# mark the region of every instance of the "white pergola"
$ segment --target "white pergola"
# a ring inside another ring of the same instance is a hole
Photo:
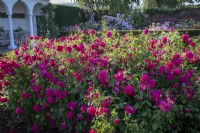
[[[8,16],[8,26],[10,41],[10,45],[7,47],[10,49],[16,49],[17,47],[14,42],[13,25],[13,17],[12,19],[13,13],[18,13],[20,9],[20,8],[24,7],[26,11],[27,21],[29,23],[25,25],[28,25],[27,31],[28,30],[31,36],[34,36],[32,35],[37,34],[36,25],[36,16],[37,12],[36,8],[40,8],[45,5],[48,4],[49,0],[0,0],[0,5],[4,7],[5,11]],[[14,24],[18,21],[16,19]]]

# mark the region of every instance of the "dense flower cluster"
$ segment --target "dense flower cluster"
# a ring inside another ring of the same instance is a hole
[[[108,28],[110,29],[123,30],[130,30],[134,29],[133,25],[131,24],[130,20],[126,19],[125,18],[123,14],[117,14],[117,15],[116,17],[112,16],[110,16],[106,15],[102,16],[102,20],[103,20],[108,24]]]
[[[164,131],[162,132],[183,131],[194,132],[199,130],[199,111],[200,93],[199,86],[200,44],[196,38],[190,38],[188,34],[178,35],[177,31],[153,35],[146,29],[142,34],[137,37],[130,34],[119,36],[113,31],[102,32],[97,34],[95,30],[85,30],[68,37],[62,37],[57,40],[53,39],[49,40],[31,36],[29,44],[25,44],[21,47],[0,60],[0,89],[2,93],[0,98],[0,102],[6,106],[13,112],[13,116],[17,116],[16,120],[21,120],[31,123],[26,127],[35,132],[43,132],[44,127],[56,129],[63,131],[80,133],[113,132],[129,132],[137,130],[146,132],[153,131],[151,132]],[[33,41],[38,43],[32,50],[28,47]]]
[[[187,19],[183,18],[185,19],[172,20],[167,22],[161,23],[152,23],[152,25],[149,25],[149,29],[154,30],[166,30],[170,28],[171,27],[175,28],[176,29],[200,29],[200,24],[199,20],[195,20],[191,18]],[[170,20],[169,18],[168,20]]]

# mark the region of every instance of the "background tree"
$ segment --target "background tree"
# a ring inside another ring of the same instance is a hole
[[[192,4],[200,2],[200,0],[143,0],[143,9],[151,9],[156,7],[161,8],[165,7],[170,8],[180,8],[186,3]]]
[[[186,2],[189,3],[196,3],[200,2],[200,0],[74,0],[77,1],[80,7],[87,9],[93,10],[106,9],[110,11],[112,13],[110,14],[122,13],[126,14],[130,12],[130,10],[132,10],[135,5],[139,6],[139,5],[144,9],[150,9],[158,7],[158,8],[162,7],[160,8],[166,7],[171,8],[175,8],[182,7]]]
[[[122,13],[125,14],[129,13],[129,11],[133,9],[133,6],[138,5],[140,4],[140,0],[76,0],[81,8],[83,8],[91,10],[96,10],[96,11],[104,9],[109,10],[112,15],[114,15],[118,13]]]
[[[42,8],[42,17],[40,17],[38,21],[39,35],[40,35],[50,38],[56,38],[58,35],[58,25],[56,25],[54,21],[55,15],[55,14],[54,10],[56,9],[56,5],[50,4],[47,5]]]

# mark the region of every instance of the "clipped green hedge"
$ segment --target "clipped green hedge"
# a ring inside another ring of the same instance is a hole
[[[188,34],[192,37],[193,36],[199,36],[200,34],[200,30],[198,29],[177,29],[178,32],[182,34],[187,33]],[[129,33],[131,32],[132,33],[135,35],[137,35],[143,32],[143,30],[118,30],[118,32],[122,34]],[[161,31],[150,30],[150,32],[163,32],[163,31],[167,32],[169,30],[159,30]]]
[[[192,10],[199,9],[199,7],[193,8],[186,7],[184,8],[160,8],[148,9],[144,10],[144,13],[151,15],[158,14],[163,14],[172,15],[179,12],[183,10]]]
[[[68,32],[59,32],[59,36],[57,37],[68,36],[72,33]]]
[[[74,25],[78,23],[81,23],[86,22],[86,19],[82,9],[81,9],[78,7],[68,6],[58,5],[56,9],[55,10],[55,23],[58,24],[59,27]]]
[[[200,30],[198,29],[188,29],[186,30],[179,30],[180,33],[188,33],[191,37],[194,36],[200,36]]]
[[[170,15],[180,11],[180,9],[173,9],[175,8],[171,9],[169,9],[165,8],[167,9],[163,8],[156,8],[152,9],[148,9],[144,10],[144,13],[151,15],[156,14],[164,14],[162,13],[166,14],[170,14]]]
[[[191,37],[196,36],[200,36],[200,30],[198,29],[179,29],[176,31],[180,31],[178,32],[182,34],[186,33],[190,35]],[[142,33],[144,31],[142,30],[118,30],[116,31],[123,35],[124,34],[128,33],[132,33],[134,35],[138,35]],[[68,36],[72,33],[68,32],[61,32],[60,31],[59,36]],[[166,32],[169,30],[154,31],[156,30],[150,30],[150,32],[161,32],[166,31]]]

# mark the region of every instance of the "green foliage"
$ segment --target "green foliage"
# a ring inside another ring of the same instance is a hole
[[[178,8],[183,7],[185,2],[191,3],[200,2],[200,0],[143,0],[141,3],[141,0],[105,0],[75,0],[79,2],[79,6],[85,9],[96,10],[102,9],[106,9],[110,10],[112,14],[122,13],[126,14],[130,12],[129,11],[133,9],[133,3],[139,5],[141,5],[143,10],[153,9],[157,7],[162,8]]]
[[[110,14],[114,15],[118,13],[122,13],[126,14],[129,13],[130,9],[131,11],[133,7],[133,3],[139,4],[140,2],[140,0],[75,0],[78,1],[80,7],[85,9],[94,10],[98,10],[96,11],[103,9],[107,9],[112,13]]]
[[[24,122],[28,124],[24,129],[31,133],[31,129],[35,129],[35,123],[40,128],[40,132],[44,132],[45,128],[50,130],[57,129],[64,132],[88,132],[92,129],[99,133],[110,133],[114,132],[118,133],[166,133],[170,132],[174,133],[183,132],[198,132],[200,129],[200,79],[199,75],[200,67],[200,53],[199,49],[200,45],[199,40],[195,37],[189,38],[189,35],[181,35],[178,31],[170,32],[156,31],[148,33],[142,33],[136,36],[132,32],[122,36],[118,31],[108,31],[106,26],[101,32],[86,30],[83,32],[79,31],[67,37],[62,37],[57,40],[49,39],[34,39],[30,40],[16,51],[10,53],[0,60],[0,85],[2,94],[0,101],[7,110],[12,111],[12,116],[16,122]],[[38,44],[31,50],[28,45],[34,43]],[[160,93],[151,94],[155,91],[159,91]],[[179,84],[174,88],[174,83]],[[188,40],[194,43],[188,43]],[[176,70],[180,70],[178,74]],[[164,100],[166,104],[162,104]]]
[[[199,36],[200,34],[200,30],[198,29],[185,29],[187,30],[183,29],[177,29],[179,30],[175,30],[177,31],[181,34],[187,33],[188,34],[192,37]],[[126,30],[128,31],[124,30],[125,31],[121,30],[122,31],[118,30],[120,31],[116,31],[122,34],[131,33],[135,35],[138,35],[142,33],[144,31],[142,30]],[[156,31],[151,31],[151,30],[148,32],[155,33],[163,33],[161,32],[166,31],[168,30]]]
[[[156,0],[145,0],[143,1],[142,10],[144,10],[144,11],[148,9],[152,9],[156,7],[157,5],[157,4]]]
[[[114,124],[112,124],[113,122],[109,120],[109,119],[104,116],[104,114],[99,116],[94,120],[93,119],[94,126],[93,124],[92,129],[96,129],[97,130],[98,128],[98,133],[107,133],[105,132],[110,133],[113,131],[114,131]]]
[[[137,29],[144,29],[145,27],[145,23],[144,19],[145,21],[145,17],[144,13],[143,13],[139,10],[135,10],[133,11],[128,14],[128,18],[131,19],[132,25]]]
[[[57,5],[57,8],[55,10],[55,20],[54,18],[56,25],[57,23],[60,28],[65,26],[69,26],[81,23],[86,22],[87,18],[86,20],[85,15],[83,11],[82,9],[81,11],[81,9],[77,7],[73,7],[67,6]]]
[[[151,15],[156,14],[167,14],[171,15],[175,13],[180,11],[181,9],[170,8],[164,7],[166,8],[159,8],[155,7],[157,8],[148,9],[144,10],[144,13]]]
[[[177,31],[181,34],[187,33],[188,34],[192,37],[199,36],[200,34],[200,30],[198,29],[178,29]],[[134,35],[139,35],[144,31],[142,30],[117,30],[118,33],[122,35],[124,35],[128,33],[130,33]],[[60,35],[63,36],[67,36],[73,33],[74,32],[60,32]],[[164,31],[166,32],[169,30],[155,31],[151,31],[151,30],[148,32],[155,33],[160,33]]]
[[[179,8],[184,7],[184,4],[187,3],[191,3],[200,2],[200,0],[143,0],[143,4],[142,6],[143,10],[145,10],[157,8]]]
[[[38,35],[42,35],[42,36],[50,38],[54,38],[58,36],[58,27],[55,23],[54,20],[55,16],[55,12],[54,11],[56,8],[56,6],[50,3],[50,4],[47,5],[42,8],[42,16],[38,18],[38,25],[39,31]]]
[[[174,15],[176,13],[178,13],[182,11],[183,10],[198,9],[196,10],[200,9],[195,7],[194,8],[190,8],[186,7],[182,8],[175,8],[161,7],[155,7],[151,9],[147,9],[143,11],[145,13],[149,15],[159,15],[159,14]]]

